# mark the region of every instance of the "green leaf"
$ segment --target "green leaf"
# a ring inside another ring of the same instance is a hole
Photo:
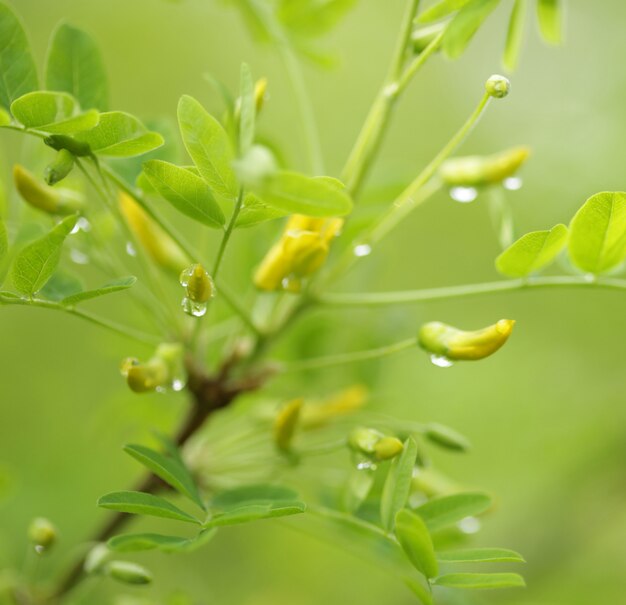
[[[191,500],[204,510],[206,509],[194,480],[190,472],[179,460],[165,456],[154,450],[140,445],[131,445],[124,446],[124,451],[134,458],[153,473],[171,486],[177,491]]]
[[[512,550],[499,548],[475,548],[469,549],[452,550],[437,553],[437,557],[440,562],[450,563],[503,562],[525,562],[524,558],[518,553]]]
[[[442,48],[445,54],[450,58],[454,59],[459,57],[465,50],[467,46],[484,21],[497,6],[501,0],[475,0],[465,5],[457,15],[453,19],[447,29],[442,40]]]
[[[239,132],[239,155],[243,156],[249,151],[252,146],[254,139],[256,110],[255,106],[254,89],[254,84],[249,66],[245,63],[241,64],[240,97]]]
[[[404,444],[404,448],[400,456],[393,459],[389,472],[384,485],[381,500],[381,519],[384,528],[388,531],[393,530],[393,524],[396,514],[406,505],[410,491],[413,472],[417,455],[417,444],[413,438],[409,437]]]
[[[414,512],[418,514],[424,521],[429,530],[433,532],[454,524],[469,516],[473,516],[482,513],[490,507],[491,503],[491,499],[487,494],[479,492],[465,492],[433,499],[416,508]]]
[[[188,538],[151,533],[124,534],[113,537],[107,542],[107,546],[112,550],[116,552],[133,552],[157,549],[163,552],[172,553],[189,552],[208,542],[216,533],[216,529],[202,530],[196,537]]]
[[[8,126],[11,122],[11,118],[10,114],[6,111],[4,109],[0,108],[0,127]]]
[[[440,0],[440,1],[422,12],[419,16],[417,20],[420,23],[428,23],[439,20],[461,9],[472,0]]]
[[[108,509],[132,514],[153,516],[177,520],[200,525],[199,520],[180,509],[163,498],[147,493],[132,491],[119,491],[107,494],[101,497],[98,501],[98,506]]]
[[[308,38],[321,36],[329,32],[338,24],[348,11],[355,6],[357,0],[328,0],[322,1],[282,0],[277,11],[277,17],[286,29],[293,35]]]
[[[19,97],[38,88],[38,81],[36,68],[25,32],[19,19],[7,4],[0,2],[0,75],[0,105],[8,110],[12,102]]]
[[[429,423],[426,427],[424,436],[432,442],[440,446],[449,450],[463,452],[468,451],[471,446],[468,440],[462,435],[456,431],[444,425],[436,423]]]
[[[540,31],[542,36],[545,41],[551,44],[557,45],[562,42],[562,12],[560,0],[537,0],[537,13]]]
[[[452,573],[440,576],[433,581],[434,585],[463,589],[496,589],[516,587],[524,587],[525,583],[523,579],[520,575],[512,573]]]
[[[231,509],[224,512],[215,514],[209,521],[206,526],[209,527],[214,527],[246,523],[257,520],[280,517],[303,513],[306,509],[306,505],[300,501],[294,500],[292,501],[280,501],[269,503],[248,504],[240,507]]]
[[[297,499],[298,495],[295,491],[283,486],[267,484],[257,484],[255,485],[243,486],[222,492],[214,497],[211,503],[214,508],[227,510],[237,508],[249,504],[263,504],[281,501],[291,501]]]
[[[151,160],[143,164],[143,170],[151,184],[162,197],[168,201],[179,211],[189,217],[200,222],[208,227],[219,228],[225,224],[225,218],[207,183],[200,177],[186,169],[161,160]]]
[[[264,222],[285,217],[290,213],[286,211],[274,208],[266,204],[262,199],[255,195],[250,193],[245,195],[242,207],[237,219],[236,224],[236,228],[246,228],[254,226]]]
[[[89,34],[66,23],[60,23],[52,34],[46,60],[45,76],[46,86],[48,90],[67,92],[75,97],[83,108],[88,109],[94,108],[103,111],[107,111],[109,100],[108,81],[103,61],[98,46]]]
[[[78,113],[79,109],[74,98],[67,93],[36,91],[24,95],[15,100],[11,105],[11,112],[18,121],[27,128],[35,129],[54,134],[72,134],[93,128],[98,124],[99,114],[95,109],[82,114]]]
[[[404,579],[405,584],[418,599],[422,605],[432,605],[433,601],[432,596],[428,588],[424,587],[421,583],[414,579],[409,577]]]
[[[601,192],[590,197],[575,215],[570,224],[569,253],[572,261],[578,268],[589,273],[598,274],[608,271],[623,262],[626,256],[626,192]]]
[[[63,243],[76,224],[77,217],[73,214],[62,221],[47,234],[21,250],[16,257],[13,264],[11,275],[14,286],[21,294],[33,295],[43,288],[54,272],[60,260]]]
[[[81,291],[75,293],[64,298],[60,301],[63,306],[73,306],[85,301],[128,289],[136,283],[137,279],[133,276],[128,276],[126,277],[120,278],[103,285],[93,290]]]
[[[429,579],[435,577],[438,572],[438,565],[431,537],[429,532],[422,518],[407,509],[403,509],[396,514],[395,521],[395,530],[396,536],[406,555],[412,564]]]
[[[568,228],[562,224],[558,224],[550,230],[532,232],[524,235],[498,256],[495,262],[497,270],[504,275],[512,277],[525,277],[541,269],[553,261],[566,245],[568,236]]]
[[[105,156],[118,157],[128,157],[142,154],[157,148],[163,144],[163,138],[160,134],[148,131],[144,125],[135,117],[125,112],[114,111],[100,114],[99,123],[92,129],[78,134],[75,138],[80,141],[88,144],[94,153]]]
[[[328,180],[324,177],[316,177],[312,178],[298,173],[285,171],[278,171],[265,179],[258,192],[263,200],[269,206],[290,213],[298,213],[316,217],[333,216],[342,216],[348,214],[352,208],[352,201],[343,186],[338,188],[336,179]]]
[[[515,0],[509,22],[505,48],[503,58],[503,64],[508,71],[514,71],[517,67],[522,46],[524,30],[524,23],[526,12],[526,0]]]
[[[58,302],[69,296],[73,295],[81,291],[83,288],[81,281],[73,275],[64,271],[59,270],[55,272],[40,292],[40,296],[47,300]]]
[[[178,109],[178,117],[180,130],[186,149],[199,171],[215,195],[234,201],[238,194],[238,183],[232,166],[234,155],[228,135],[219,122],[206,111],[198,101],[191,97],[186,95],[180,98]]]

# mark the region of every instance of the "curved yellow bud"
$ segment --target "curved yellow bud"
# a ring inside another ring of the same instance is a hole
[[[352,413],[360,409],[366,401],[368,396],[368,391],[363,385],[354,385],[333,395],[318,403],[306,404],[302,411],[302,417],[301,421],[303,428],[316,428],[338,417]]]
[[[445,184],[451,186],[478,187],[497,184],[514,175],[529,157],[530,149],[525,146],[518,146],[490,156],[471,156],[452,158],[443,163],[440,169],[440,175]]]
[[[132,197],[122,191],[119,196],[119,205],[123,215],[129,227],[137,239],[148,254],[158,265],[179,275],[190,263],[189,259],[173,240],[151,218]]]
[[[70,198],[64,195],[58,190],[52,188],[39,181],[33,174],[21,165],[15,165],[13,169],[13,177],[16,188],[23,200],[36,209],[41,210],[49,214],[66,215],[72,214],[78,211],[83,206],[79,199]]]
[[[365,428],[361,427],[354,430],[350,435],[348,439],[348,445],[354,452],[364,455],[372,460],[379,461],[388,460],[398,455],[403,449],[403,445],[401,441],[395,437],[385,435],[379,431],[371,428]]]
[[[419,334],[419,343],[422,348],[435,355],[444,357],[450,360],[477,360],[482,359],[496,352],[508,339],[513,329],[515,320],[502,319],[496,323],[480,330],[472,331],[464,331],[440,322],[430,322],[421,327]]]
[[[291,444],[299,421],[301,412],[303,405],[303,399],[299,398],[287,403],[279,412],[274,422],[273,432],[274,436],[274,441],[277,447],[283,451],[287,451],[291,448]]]
[[[403,451],[403,443],[397,437],[384,437],[377,442],[374,448],[374,458],[379,461],[389,460],[395,457]]]

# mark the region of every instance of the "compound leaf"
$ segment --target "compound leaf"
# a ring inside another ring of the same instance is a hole
[[[107,494],[101,497],[98,501],[98,506],[108,509],[132,514],[153,516],[172,519],[200,525],[200,521],[169,502],[163,498],[147,493],[132,491],[120,491]]]

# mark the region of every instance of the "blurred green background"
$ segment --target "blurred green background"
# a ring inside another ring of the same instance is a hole
[[[275,356],[314,355],[379,345],[414,334],[421,322],[437,319],[472,329],[508,316],[519,321],[509,344],[494,358],[445,370],[432,366],[419,350],[382,361],[276,382],[275,398],[305,394],[320,395],[354,382],[365,382],[373,392],[371,408],[411,420],[444,422],[467,434],[475,446],[468,456],[436,454],[437,465],[464,484],[497,493],[497,512],[487,520],[476,544],[512,547],[525,554],[528,589],[481,596],[479,602],[519,605],[579,605],[624,603],[626,591],[626,425],[624,355],[625,308],[621,293],[564,289],[495,295],[402,308],[315,313],[299,325],[296,336],[282,343]],[[0,565],[19,565],[23,557],[25,528],[33,515],[47,515],[61,528],[61,555],[49,560],[41,574],[51,578],[103,514],[94,507],[97,496],[131,483],[139,468],[120,451],[127,440],[145,438],[153,427],[170,431],[185,406],[184,395],[135,397],[127,391],[116,370],[121,357],[148,354],[135,345],[64,316],[28,309],[0,309],[2,412],[0,448]],[[550,49],[539,42],[534,23],[528,28],[521,65],[512,78],[512,95],[493,105],[462,149],[464,153],[488,153],[519,144],[530,144],[534,154],[523,172],[524,188],[509,194],[520,233],[566,222],[591,193],[624,189],[626,72],[619,61],[626,53],[626,3],[616,0],[600,3],[568,1],[566,45]],[[189,0],[175,3],[158,0],[12,0],[25,21],[41,65],[51,28],[63,17],[93,33],[103,48],[112,84],[114,107],[149,117],[174,114],[178,96],[188,92],[215,109],[220,105],[201,74],[209,71],[235,89],[241,60],[249,62],[255,75],[270,78],[270,97],[260,129],[282,149],[291,167],[306,169],[306,157],[291,89],[273,49],[254,44],[237,11],[219,1]],[[225,530],[203,550],[186,556],[145,555],[140,559],[158,575],[156,585],[135,594],[157,600],[184,588],[198,603],[228,605],[413,603],[408,591],[383,572],[339,550],[274,522]],[[498,279],[492,263],[499,250],[484,199],[461,205],[440,194],[412,216],[341,286],[350,291],[432,287]],[[461,124],[480,97],[485,78],[499,70],[508,12],[505,1],[458,62],[432,59],[401,101],[369,186],[393,188],[411,179]],[[306,64],[305,75],[317,113],[329,173],[337,175],[387,66],[404,2],[363,0],[324,44],[338,55],[338,66],[328,71]],[[242,289],[277,229],[271,225],[254,235],[238,234],[224,274]],[[3,135],[1,169],[6,183],[11,165],[29,151],[16,136]],[[108,602],[108,584],[98,585],[84,603]],[[112,309],[125,312],[119,296]]]

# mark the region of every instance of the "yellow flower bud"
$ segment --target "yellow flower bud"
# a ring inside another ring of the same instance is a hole
[[[302,280],[307,278],[315,272],[324,264],[329,251],[330,243],[340,230],[344,220],[336,218],[316,218],[299,215],[294,215],[288,221],[280,240],[270,250],[255,273],[254,283],[259,289],[273,291],[282,289],[293,292],[300,292]]]
[[[376,460],[382,461],[392,459],[403,451],[403,443],[398,439],[394,437],[384,437],[378,441],[374,447],[374,456]]]
[[[188,298],[194,302],[199,303],[206,303],[215,295],[215,289],[213,281],[208,273],[201,264],[195,264],[182,271],[180,278],[180,282],[186,289]]]
[[[77,198],[71,198],[57,190],[50,187],[41,182],[23,166],[15,165],[13,169],[14,182],[17,190],[23,200],[36,209],[41,210],[49,214],[67,215],[77,212],[82,206],[81,201]]]
[[[445,184],[450,186],[473,187],[479,187],[497,184],[514,175],[528,158],[530,154],[530,149],[524,146],[520,146],[489,156],[471,156],[452,158],[443,163],[440,169],[440,175]]]
[[[299,398],[288,402],[279,412],[274,422],[273,432],[274,434],[274,441],[276,445],[280,450],[285,451],[289,450],[298,425],[303,404],[303,399]]]
[[[39,517],[34,519],[31,523],[28,529],[28,536],[30,540],[34,545],[37,552],[41,554],[52,546],[56,540],[57,536],[57,531],[55,527],[48,519]]]
[[[352,413],[363,407],[369,393],[363,385],[354,385],[326,399],[319,403],[306,404],[302,411],[302,417],[301,421],[303,428],[316,428],[338,417]]]
[[[169,373],[167,364],[163,359],[154,358],[145,363],[140,363],[137,359],[129,358],[122,362],[121,371],[122,375],[126,377],[127,383],[131,390],[137,393],[142,393],[151,392],[164,387],[168,384]]]
[[[386,436],[375,429],[359,427],[350,434],[348,441],[349,446],[356,452],[372,456],[375,452],[376,444]]]
[[[119,198],[120,209],[129,227],[137,239],[148,254],[158,265],[179,275],[182,270],[190,264],[189,259],[173,240],[162,230],[131,196],[121,191]]]
[[[430,322],[421,327],[419,334],[419,343],[422,348],[434,355],[451,361],[458,360],[477,360],[482,359],[494,353],[505,344],[513,329],[515,320],[502,319],[496,323],[483,329],[475,331],[464,331],[440,322]]]
[[[264,77],[256,81],[255,85],[254,94],[255,104],[257,115],[261,111],[266,101],[267,95],[268,80]]]

